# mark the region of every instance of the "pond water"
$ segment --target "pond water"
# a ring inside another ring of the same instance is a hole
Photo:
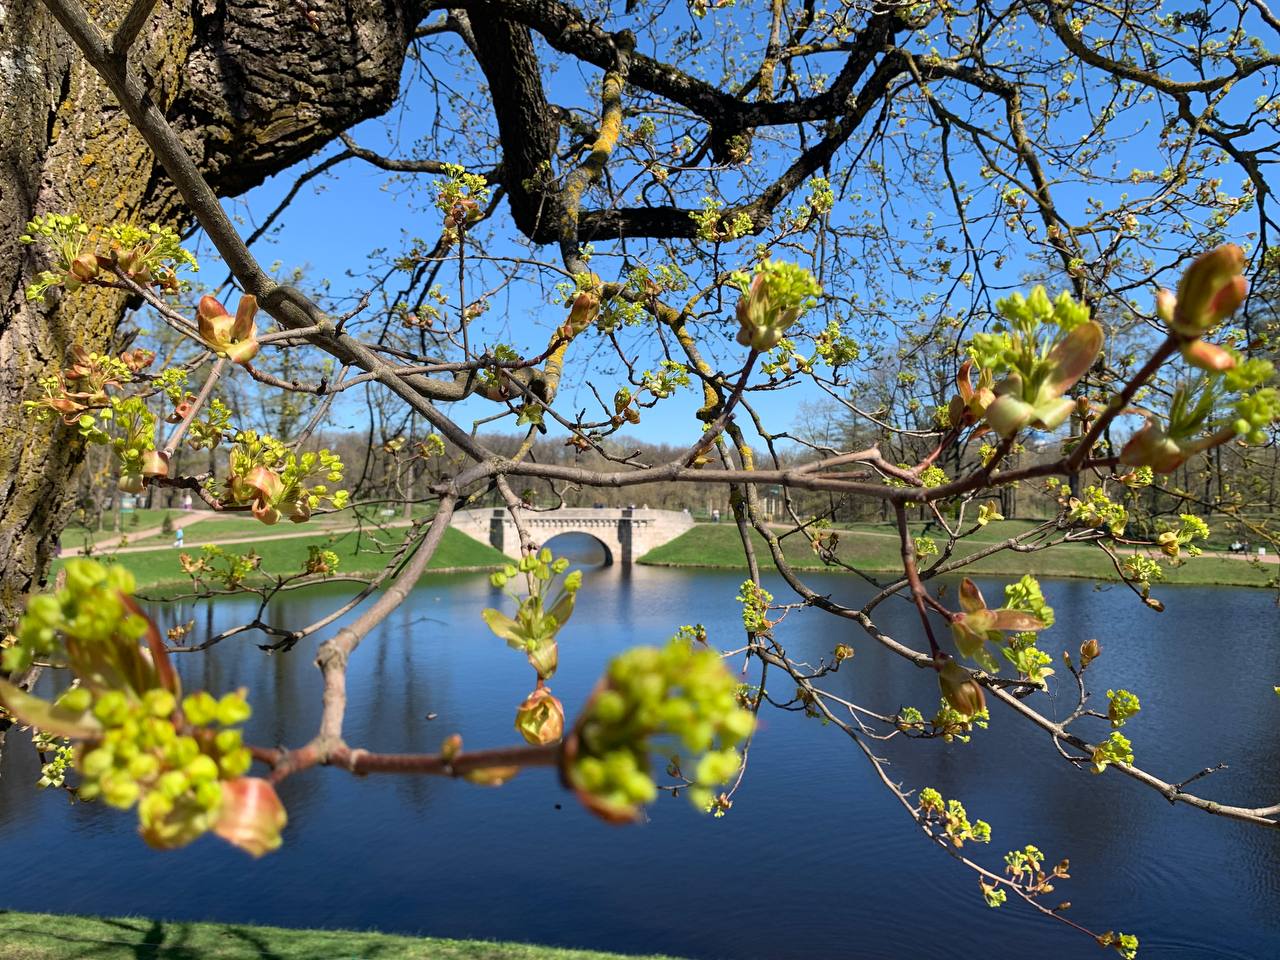
[[[988,910],[971,873],[926,841],[842,732],[801,715],[765,709],[746,780],[728,816],[718,820],[696,813],[683,799],[661,798],[643,826],[609,827],[583,811],[546,770],[528,770],[497,791],[437,778],[356,777],[321,768],[281,785],[290,820],[282,850],[257,862],[209,837],[177,853],[152,852],[136,837],[134,816],[35,789],[37,765],[18,737],[10,740],[0,777],[1,908],[334,927],[525,941],[712,960],[990,955],[1096,958],[1102,954],[1087,938],[1014,902]],[[990,726],[966,745],[894,740],[882,748],[894,778],[911,787],[933,786],[993,826],[992,846],[965,848],[998,871],[1004,851],[1035,842],[1052,861],[1069,856],[1072,876],[1050,898],[1074,903],[1070,915],[1094,929],[1137,933],[1143,958],[1275,957],[1280,951],[1280,834],[1179,807],[1116,773],[1095,777],[1062,761],[1048,739],[997,706]],[[1125,727],[1141,764],[1174,782],[1221,761],[1230,768],[1196,784],[1217,800],[1254,804],[1279,800],[1280,622],[1271,592],[1208,588],[1165,589],[1162,616],[1141,607],[1127,590],[1096,590],[1086,582],[1045,582],[1058,621],[1044,644],[1054,652],[1096,636],[1105,652],[1089,673],[1100,702],[1111,685],[1140,693],[1143,712]],[[513,743],[513,709],[532,686],[528,664],[485,629],[478,612],[500,599],[483,575],[431,577],[357,652],[350,669],[347,741],[383,751],[430,751],[456,730],[472,748]],[[702,622],[723,647],[739,642],[738,573],[607,567],[589,570],[575,616],[561,635],[560,668],[551,685],[573,717],[610,656],[635,643],[661,642],[683,623]],[[316,729],[320,702],[312,645],[271,657],[240,636],[205,656],[179,657],[188,687],[248,687],[257,711],[247,730],[251,743],[299,745]],[[932,676],[906,666],[853,627],[812,611],[790,616],[778,636],[794,657],[816,659],[844,640],[858,652],[830,684],[876,710],[937,704]],[[243,619],[253,611],[239,600],[162,611],[166,625],[196,616],[198,635]],[[308,623],[338,602],[337,587],[290,595],[270,613],[280,623]],[[896,601],[878,611],[887,631],[918,644],[913,610]],[[848,577],[825,577],[821,588],[852,604],[869,591]],[[1051,716],[1071,707],[1066,690],[1060,700],[1040,701]]]

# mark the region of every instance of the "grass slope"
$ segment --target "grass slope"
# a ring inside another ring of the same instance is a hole
[[[333,528],[346,529],[357,525],[356,519],[349,516],[337,515],[325,515],[311,519],[304,527],[283,526],[279,524],[269,528],[251,517],[245,516],[203,518],[189,523],[183,528],[187,546],[243,537],[276,535],[293,531],[310,534]],[[128,546],[154,546],[167,545],[173,541],[174,534],[157,533],[145,538],[130,538]],[[366,526],[371,530],[374,525],[370,522]]]
[[[577,950],[564,950],[531,945],[407,937],[343,931],[299,930],[245,925],[167,922],[136,918],[108,919],[0,911],[0,955],[6,960],[224,960],[476,960],[622,960],[621,955]],[[665,960],[656,955],[632,960]]]
[[[1000,552],[964,568],[965,574],[1019,576],[1025,573],[1048,577],[1069,577],[1111,581],[1119,579],[1109,559],[1098,547],[1067,545],[1035,553]],[[735,523],[702,524],[640,558],[640,563],[677,567],[745,568],[740,538]],[[1274,565],[1256,566],[1242,560],[1202,557],[1175,568],[1167,568],[1165,583],[1200,584],[1267,587],[1280,571]],[[896,533],[891,526],[867,524],[840,531],[839,555],[842,560],[868,572],[896,572],[901,570]],[[1011,520],[991,524],[957,546],[949,562],[977,552],[1034,526],[1032,522]],[[800,534],[783,539],[784,553],[795,569],[840,571],[825,566]],[[764,539],[752,532],[759,561],[766,567],[773,567]]]
[[[172,541],[172,535],[156,533],[139,539],[136,534],[161,527],[166,517],[176,521],[188,515],[178,507],[155,509],[141,509],[123,513],[124,524],[119,531],[114,530],[114,514],[107,514],[105,530],[90,530],[74,520],[69,523],[63,534],[63,546],[79,549],[86,540],[92,544],[113,540],[123,534],[130,539],[129,545],[160,544]],[[243,512],[206,513],[199,519],[186,525],[186,540],[198,542],[250,535],[267,530],[260,522]],[[311,531],[325,527],[349,527],[358,525],[362,518],[367,525],[382,521],[398,522],[404,517],[400,505],[393,505],[388,513],[379,505],[363,504],[338,511],[318,513],[309,522],[307,529]],[[428,511],[424,505],[415,505],[413,512],[415,517],[423,517]],[[272,532],[287,529],[277,526]]]
[[[401,524],[405,518],[402,510],[397,506],[389,512],[366,505],[359,507],[315,514],[302,529],[283,522],[268,528],[247,513],[214,513],[188,525],[184,531],[188,542],[200,543],[250,535],[286,532],[291,528],[312,532],[326,528],[350,528],[362,524],[371,529],[379,523]],[[138,546],[154,540],[172,540],[172,535],[156,535],[156,537],[137,541]],[[419,519],[428,514],[424,509],[415,508],[414,517]],[[182,516],[180,512],[171,512],[174,517]]]
[[[313,533],[296,537],[224,545],[225,550],[236,553],[256,552],[261,558],[261,569],[270,574],[288,574],[301,571],[311,545],[322,546],[337,553],[340,560],[338,574],[362,574],[380,570],[389,559],[405,530],[400,528],[375,536],[353,532],[331,535]],[[193,539],[181,551],[170,546],[134,553],[122,553],[114,557],[106,551],[98,559],[114,560],[132,571],[140,588],[153,588],[188,584],[189,580],[181,571],[178,559],[181,552],[199,556],[198,540]],[[462,568],[490,569],[508,562],[501,552],[449,527],[429,564],[431,570]],[[278,532],[280,527],[267,528],[258,523],[265,536]]]
[[[71,520],[64,529],[62,536],[65,545],[78,546],[87,539],[91,543],[125,534],[159,526],[163,523],[165,515],[176,516],[182,512],[174,507],[166,509],[140,509],[121,513],[122,526],[119,531],[114,530],[116,516],[115,512],[108,512],[104,517],[105,530],[90,529],[75,519]]]

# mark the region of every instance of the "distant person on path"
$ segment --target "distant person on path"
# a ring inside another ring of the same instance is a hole
[[[175,531],[175,536],[174,547],[179,548],[184,547],[184,531],[182,527],[178,527]]]
[[[191,511],[193,503],[191,493],[188,491],[184,493],[182,501],[182,509],[185,511]]]
[[[720,522],[720,510],[717,508],[712,511],[713,522],[718,523]]]

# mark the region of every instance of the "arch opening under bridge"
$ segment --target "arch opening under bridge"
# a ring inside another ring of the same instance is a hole
[[[615,562],[613,554],[608,543],[593,534],[575,531],[565,531],[556,533],[540,544],[551,549],[557,557],[566,556],[576,566],[588,565],[611,566]]]

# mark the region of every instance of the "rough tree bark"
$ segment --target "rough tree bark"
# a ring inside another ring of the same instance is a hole
[[[113,99],[38,0],[0,0],[0,628],[10,623],[25,594],[42,584],[55,550],[83,454],[71,427],[35,424],[20,406],[39,378],[56,371],[74,343],[95,351],[108,347],[126,310],[123,298],[87,289],[63,301],[50,294],[45,304],[27,303],[23,289],[47,263],[17,241],[28,219],[43,212],[77,213],[91,224],[123,220],[187,222],[174,191]],[[135,69],[148,76],[152,97],[163,106],[217,191],[226,196],[238,194],[312,153],[355,122],[385,112],[396,96],[405,53],[423,9],[415,0],[351,0],[308,8],[306,3],[271,0],[160,0],[129,55]],[[113,29],[129,5],[122,0],[86,4],[105,32]]]

